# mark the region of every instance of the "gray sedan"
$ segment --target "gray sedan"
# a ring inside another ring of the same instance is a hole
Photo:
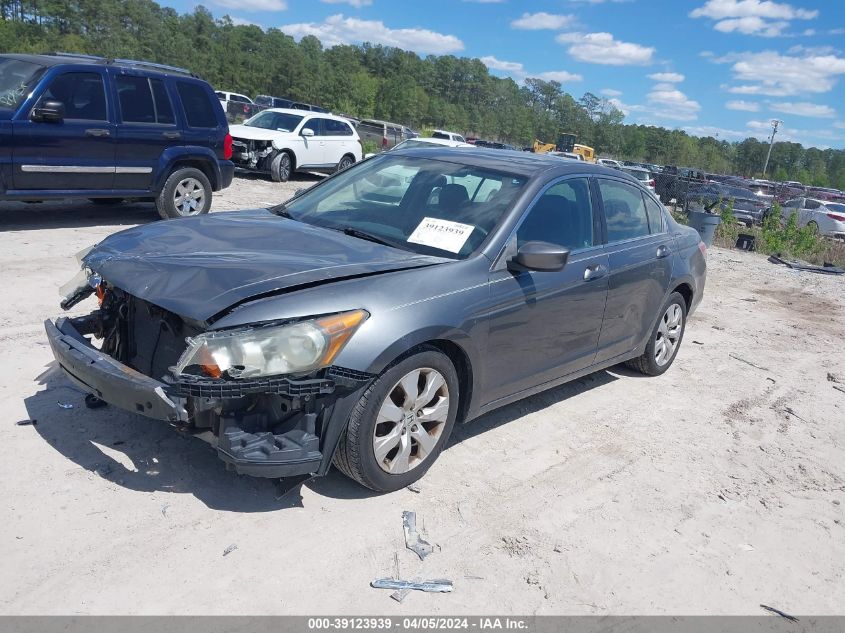
[[[363,485],[378,491],[396,490],[422,477],[444,448],[454,425],[578,377],[623,362],[646,375],[658,375],[670,368],[681,344],[687,318],[702,299],[706,250],[694,230],[676,224],[651,192],[621,171],[518,152],[441,148],[416,148],[385,153],[340,172],[278,207],[161,222],[116,233],[80,256],[82,270],[65,290],[64,309],[95,295],[99,305],[87,316],[46,321],[47,336],[58,363],[71,381],[105,402],[213,438],[219,457],[237,472],[262,477],[326,475],[332,464]]]

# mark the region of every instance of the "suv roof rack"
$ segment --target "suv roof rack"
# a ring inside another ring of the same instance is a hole
[[[162,71],[198,78],[200,77],[188,69],[164,64],[137,60],[123,59],[114,59],[88,54],[61,52],[49,53],[54,56],[60,57],[84,59],[110,65],[115,64]]]

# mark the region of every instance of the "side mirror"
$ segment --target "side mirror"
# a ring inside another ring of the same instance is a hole
[[[310,128],[303,128],[301,131],[301,136],[306,137],[312,137],[315,135],[314,131]]]
[[[65,116],[65,108],[63,102],[56,100],[44,100],[35,107],[32,112],[31,119],[34,121],[59,122],[63,120]]]
[[[570,251],[562,246],[540,241],[531,241],[522,245],[517,252],[508,262],[508,270],[515,271],[530,270],[544,272],[552,272],[562,270],[567,263]]]

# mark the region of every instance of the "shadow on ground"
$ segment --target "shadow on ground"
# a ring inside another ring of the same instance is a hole
[[[302,506],[302,499],[297,486],[286,494],[278,481],[238,475],[227,470],[217,456],[216,449],[199,438],[181,433],[167,423],[149,419],[109,406],[98,409],[88,409],[84,402],[85,393],[70,384],[54,362],[36,380],[45,388],[24,399],[29,419],[38,421],[34,428],[48,444],[78,466],[129,490],[144,492],[160,491],[191,494],[211,509],[241,513],[266,512]],[[609,372],[602,371],[508,406],[456,427],[446,449],[465,440],[616,380]],[[328,476],[306,482],[306,486],[321,495],[338,499],[362,499],[376,495],[332,469]]]
[[[114,226],[143,224],[157,220],[159,216],[152,202],[121,203],[104,205],[77,201],[75,202],[44,202],[38,203],[6,202],[0,203],[0,231],[49,229],[54,228],[79,228],[97,226]]]

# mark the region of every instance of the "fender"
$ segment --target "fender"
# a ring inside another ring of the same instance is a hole
[[[157,175],[152,188],[155,193],[160,193],[167,179],[172,172],[175,164],[181,162],[192,162],[202,163],[206,167],[213,190],[218,190],[222,179],[220,167],[217,156],[213,150],[207,147],[187,145],[189,146],[172,146],[162,152],[156,171]]]

